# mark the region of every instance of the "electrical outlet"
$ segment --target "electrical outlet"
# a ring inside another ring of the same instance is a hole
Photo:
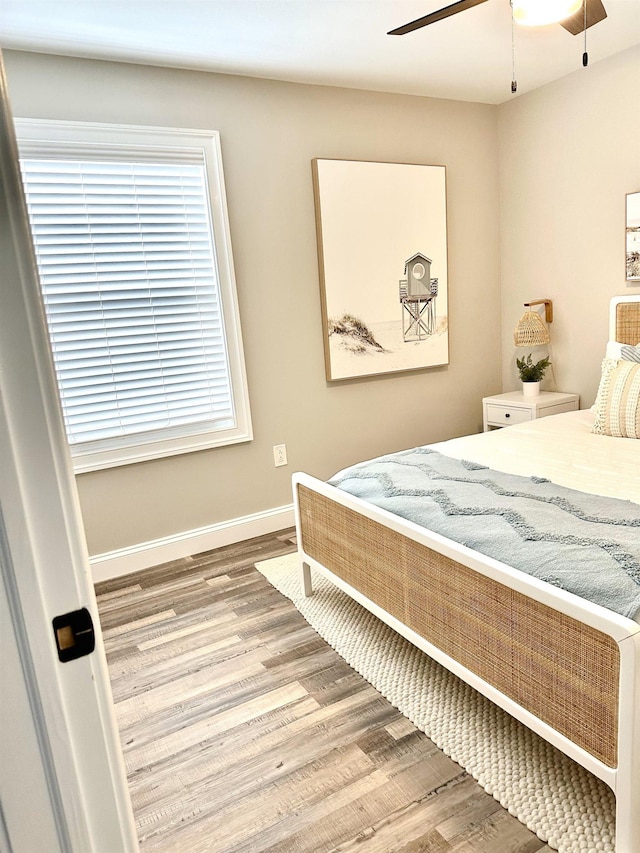
[[[287,459],[286,444],[281,444],[273,447],[274,463],[275,467],[285,466],[288,464]]]

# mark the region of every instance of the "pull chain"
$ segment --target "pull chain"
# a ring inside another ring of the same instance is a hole
[[[513,4],[511,1],[511,36],[512,58],[512,74],[511,91],[514,95],[517,91],[517,86],[515,62],[515,31],[513,11]]]
[[[582,60],[583,68],[588,66],[587,39],[587,0],[583,0],[583,7],[584,13],[583,17],[584,29],[584,50]]]

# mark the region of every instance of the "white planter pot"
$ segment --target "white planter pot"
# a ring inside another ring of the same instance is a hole
[[[522,386],[523,396],[528,397],[534,397],[539,395],[541,382],[537,381],[538,382],[522,382]]]

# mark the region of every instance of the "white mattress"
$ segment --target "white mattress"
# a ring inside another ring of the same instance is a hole
[[[476,462],[507,473],[529,476],[545,477],[557,484],[585,492],[626,499],[640,504],[640,440],[608,437],[591,433],[594,414],[586,410],[556,415],[513,426],[430,445],[433,449],[452,457]]]

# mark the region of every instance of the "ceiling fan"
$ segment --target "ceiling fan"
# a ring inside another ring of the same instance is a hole
[[[602,0],[585,0],[581,2],[568,2],[556,4],[569,8],[569,16],[560,21],[557,16],[552,18],[573,35],[577,35],[606,18],[607,16]],[[454,15],[487,1],[488,0],[459,0],[450,5],[392,30],[387,34],[392,35],[403,35]],[[514,19],[517,23],[536,25],[551,22],[547,20],[540,20],[528,21],[524,19],[524,9],[525,3],[521,0],[511,0]],[[584,4],[586,4],[586,28],[585,25],[585,13]],[[544,6],[552,5],[547,2]]]

